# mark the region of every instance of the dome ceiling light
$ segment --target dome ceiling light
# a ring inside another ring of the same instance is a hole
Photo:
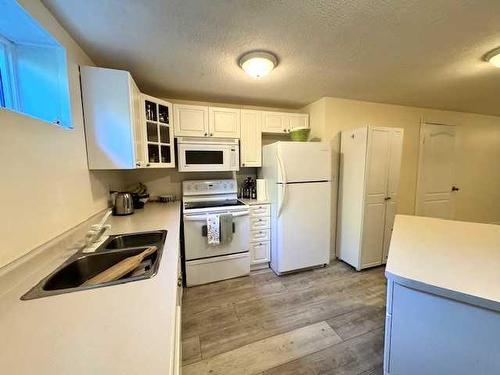
[[[262,77],[268,74],[277,66],[278,62],[277,57],[273,54],[268,52],[262,51],[252,51],[254,52],[249,52],[240,57],[239,62],[240,67],[249,75],[257,79]]]
[[[500,68],[500,47],[499,47],[487,53],[484,57],[485,60],[496,67]]]

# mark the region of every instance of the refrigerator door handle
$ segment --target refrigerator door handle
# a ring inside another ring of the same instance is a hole
[[[283,190],[278,209],[277,217],[280,217],[282,211],[285,204],[287,191],[287,182],[286,171],[283,164],[279,151],[277,154],[277,158],[278,164],[282,177],[283,183],[282,181]]]

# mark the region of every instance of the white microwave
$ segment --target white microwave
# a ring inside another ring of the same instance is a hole
[[[237,139],[218,138],[220,139],[212,138],[178,137],[178,170],[184,172],[221,171],[239,171],[239,144]]]

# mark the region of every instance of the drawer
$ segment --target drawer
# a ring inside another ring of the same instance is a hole
[[[270,261],[270,244],[269,240],[264,242],[259,242],[251,244],[250,249],[251,264],[256,264],[268,262]]]
[[[264,204],[262,205],[258,205],[250,206],[250,215],[253,216],[260,216],[258,217],[265,216],[270,216],[270,205],[268,204]]]
[[[266,229],[270,228],[270,217],[262,217],[256,216],[258,217],[251,217],[250,220],[250,229],[253,231],[262,229]]]
[[[258,230],[255,230],[251,232],[250,242],[256,242],[269,241],[270,239],[270,229],[262,229]]]

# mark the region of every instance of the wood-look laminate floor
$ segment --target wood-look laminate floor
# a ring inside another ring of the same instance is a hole
[[[249,276],[187,289],[184,290],[182,321],[183,353],[183,375],[220,374],[310,375],[327,374],[356,374],[373,375],[382,373],[384,323],[385,319],[385,280],[383,267],[358,272],[341,262],[335,262],[327,267],[278,277],[269,269],[254,272]]]

